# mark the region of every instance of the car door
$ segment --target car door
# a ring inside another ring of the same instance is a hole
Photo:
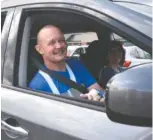
[[[20,8],[16,8],[13,19],[11,28],[9,33],[6,53],[6,57],[4,65],[4,75],[3,73],[4,80],[2,84],[2,94],[4,95],[2,98],[2,114],[1,119],[2,139],[5,140],[17,139],[21,140],[24,139],[35,140],[39,140],[46,139],[44,140],[57,139],[61,139],[65,140],[74,139],[81,139],[88,138],[88,131],[85,135],[86,130],[81,126],[84,121],[86,125],[90,125],[84,120],[89,114],[87,113],[92,113],[94,106],[89,109],[84,106],[84,103],[75,104],[76,101],[71,101],[66,99],[62,99],[54,96],[52,100],[49,95],[46,99],[36,95],[39,93],[34,94],[34,92],[28,94],[27,89],[24,94],[23,89],[15,87],[16,84],[13,79],[16,75],[17,70],[16,67],[20,64],[16,61],[17,57],[19,59],[20,50],[17,50],[18,46],[20,46],[22,42],[18,44],[17,40],[21,37],[17,35],[21,28],[20,25],[22,12],[22,8],[18,7]],[[104,108],[100,106],[98,110],[104,111]],[[76,113],[77,109],[80,113],[78,116]],[[106,116],[105,112],[102,114],[109,120]],[[27,101],[25,96],[23,95],[27,95]],[[92,136],[93,138],[94,134],[93,132]],[[37,112],[32,112],[35,110]],[[95,111],[98,113],[100,111]],[[91,130],[90,126],[86,126],[90,128]],[[9,99],[13,99],[12,101]],[[13,103],[11,106],[11,102]],[[30,103],[34,103],[33,105]],[[82,113],[80,112],[82,109]],[[84,114],[86,111],[86,115]],[[84,131],[82,134],[82,130]]]
[[[1,92],[2,104],[2,114],[1,118],[2,140],[7,140],[16,139],[23,140],[21,139],[37,140],[64,139],[62,140],[79,139],[97,140],[106,139],[112,140],[125,139],[135,139],[139,134],[140,138],[142,136],[142,132],[147,134],[151,131],[150,128],[131,126],[115,123],[109,120],[105,112],[104,106],[99,103],[92,103],[88,101],[81,99],[72,99],[68,97],[61,97],[53,95],[52,96],[43,94],[38,92],[22,88],[18,86],[15,80],[19,76],[18,73],[20,65],[19,61],[21,60],[20,53],[22,50],[21,46],[22,42],[18,42],[19,38],[18,34],[23,27],[19,25],[25,20],[22,20],[24,15],[23,12],[26,9],[30,10],[40,8],[53,8],[73,10],[79,12],[81,8],[83,14],[89,14],[88,11],[89,9],[82,6],[74,6],[67,4],[59,3],[61,4],[50,4],[46,3],[48,4],[43,4],[23,6],[16,8],[13,19],[11,27],[9,34],[6,53],[6,57],[4,65],[3,81],[2,86]],[[102,21],[105,20],[111,27],[113,22],[113,28],[117,30],[120,25],[129,29],[129,36],[133,33],[138,34],[138,33],[130,28],[126,27],[126,25],[119,23],[112,19],[109,21],[102,13],[98,13],[94,10],[90,9],[91,15]],[[122,32],[125,33],[125,28],[123,28]],[[124,128],[127,130],[123,133]],[[131,36],[131,38],[138,38]],[[117,129],[117,132],[113,129]],[[146,47],[148,44],[146,42]],[[140,40],[139,43],[142,43]],[[143,44],[145,44],[144,40]]]
[[[4,82],[2,82],[2,91],[7,97],[7,98],[4,97],[2,102],[1,123],[1,136],[3,140],[9,140],[14,139],[23,140],[27,139],[32,140],[41,140],[45,138],[46,140],[55,139],[66,139],[64,140],[73,139],[78,139],[78,138],[65,133],[65,134],[60,131],[57,131],[56,128],[52,129],[47,128],[49,127],[44,127],[44,125],[40,125],[40,123],[36,123],[35,121],[31,121],[23,114],[24,117],[21,117],[22,112],[18,111],[22,109],[28,116],[31,114],[35,114],[34,116],[30,117],[31,118],[37,119],[35,118],[36,116],[40,117],[40,114],[44,115],[42,111],[38,116],[38,114],[36,115],[34,112],[29,113],[25,111],[24,110],[22,104],[21,106],[17,102],[16,106],[13,102],[15,108],[14,109],[16,110],[13,110],[9,107],[13,106],[9,103],[11,103],[8,99],[8,95],[5,94],[13,92],[13,89],[9,90],[8,87],[4,89],[5,85],[12,85],[11,78],[10,75],[9,76],[10,70],[9,66],[11,63],[10,61],[14,62],[17,53],[15,48],[12,47],[16,45],[16,39],[19,37],[15,35],[19,30],[18,26],[18,22],[20,19],[21,13],[21,9],[19,8],[14,12],[14,8],[8,10],[7,9],[2,10],[2,57],[1,55],[2,61],[2,65],[1,69],[3,70],[3,66],[4,68],[5,66],[4,71],[7,70],[7,74],[4,79]],[[24,93],[22,92],[18,92],[15,88],[15,92],[13,94],[9,95],[10,97],[13,95],[15,98],[15,93],[19,93],[20,94],[18,97],[22,94]],[[45,124],[43,120],[45,120],[45,118],[41,116],[42,118],[41,123]],[[8,112],[7,108],[10,108],[11,112]],[[20,106],[21,108],[19,110],[16,108],[17,106],[19,107]],[[15,32],[14,33],[14,28],[16,28]],[[36,98],[33,100],[38,101]],[[39,110],[43,110],[44,109],[40,109],[38,106]],[[4,58],[4,57],[6,57],[6,62]],[[10,78],[10,79],[9,79],[6,81],[7,78]],[[16,112],[18,114],[13,114]],[[9,28],[11,25],[11,29]],[[9,53],[9,57],[7,56]],[[48,113],[46,114],[50,113],[46,110]],[[59,121],[58,118],[57,121]],[[13,18],[13,23],[12,21]]]

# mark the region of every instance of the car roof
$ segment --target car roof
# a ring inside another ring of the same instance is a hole
[[[53,2],[59,3],[57,2],[63,3],[67,3],[76,4],[83,5],[85,4],[93,6],[90,4],[96,4],[94,3],[100,4],[104,2],[104,1],[108,3],[108,2],[112,3],[110,1],[118,2],[116,1],[125,2],[131,2],[131,0],[3,0],[1,4],[1,8],[13,7],[18,6],[32,4],[46,3]],[[140,1],[140,2],[137,0],[132,0],[132,2],[140,3],[148,5],[151,5],[150,2],[151,4],[150,0]]]
[[[95,1],[91,0],[84,0],[84,2],[77,0],[3,0],[1,6],[3,8],[11,7],[24,5],[35,4],[45,3],[54,2],[59,3],[57,2],[64,3],[75,4],[79,4],[79,2],[81,6],[83,2],[84,3],[90,2],[90,3]]]
[[[16,6],[30,4],[42,3],[49,2],[56,2],[71,3],[76,3],[78,0],[73,1],[75,0],[2,0],[2,2],[1,7],[4,8],[14,6]],[[141,4],[149,6],[152,6],[153,4],[152,5],[152,0],[105,0],[105,1],[120,2],[129,2],[134,3]],[[94,2],[99,3],[102,1],[100,0],[82,0],[87,3],[90,2]],[[79,1],[80,3],[81,5],[81,1]]]

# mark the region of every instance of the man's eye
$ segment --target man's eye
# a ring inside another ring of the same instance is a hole
[[[57,42],[54,41],[52,41],[48,43],[50,44],[48,45],[53,45]]]
[[[62,40],[59,40],[59,43],[66,43],[64,39],[60,39]]]

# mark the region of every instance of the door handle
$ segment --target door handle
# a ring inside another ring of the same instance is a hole
[[[10,137],[11,138],[16,138],[23,137],[21,138],[25,137],[23,138],[28,137],[28,131],[27,131],[21,127],[17,126],[14,126],[10,124],[5,121],[1,120],[1,129],[5,131],[6,135]]]

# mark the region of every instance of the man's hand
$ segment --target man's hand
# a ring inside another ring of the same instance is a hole
[[[84,94],[80,94],[80,97],[90,100],[94,101],[98,101],[104,103],[104,98],[101,97],[98,93],[99,92],[91,91],[88,93]]]

